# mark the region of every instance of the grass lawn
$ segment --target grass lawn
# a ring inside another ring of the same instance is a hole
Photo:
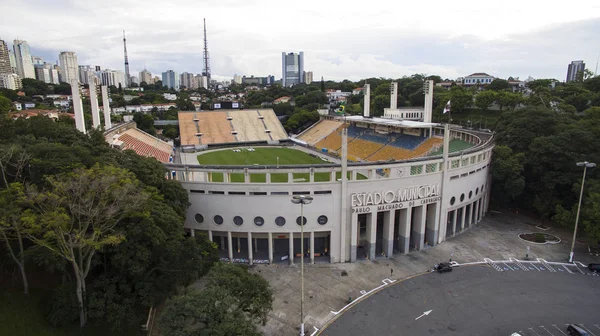
[[[45,320],[41,305],[41,301],[44,293],[38,290],[33,290],[29,295],[25,295],[21,292],[8,291],[3,289],[0,293],[0,335],[21,336],[28,336],[32,335],[39,336],[90,336],[113,335],[117,336],[134,335],[140,335],[140,332],[134,331],[126,331],[115,332],[108,329],[90,325],[82,330],[77,325],[60,328],[56,328],[49,325]]]
[[[306,164],[315,164],[315,165],[327,163],[319,158],[314,157],[302,151],[286,148],[255,148],[254,152],[247,151],[246,148],[241,147],[242,152],[235,152],[231,149],[226,149],[202,154],[197,157],[200,164],[217,165],[277,165],[279,160],[279,166]],[[271,175],[271,182],[276,183],[288,183],[288,173],[275,173]],[[250,173],[250,181],[253,183],[265,183],[266,179],[265,174],[254,174]],[[315,173],[315,182],[321,182],[330,181],[331,173]],[[240,183],[244,183],[244,174],[240,173],[230,174],[231,182]],[[309,182],[309,173],[293,173],[293,180],[305,179],[303,182]],[[214,182],[223,182],[224,178],[222,173],[210,173],[210,179]],[[366,176],[359,174],[358,179],[366,179]],[[338,172],[335,178],[339,179],[342,173]]]

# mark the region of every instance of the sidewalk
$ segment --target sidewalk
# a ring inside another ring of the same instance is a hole
[[[304,306],[306,335],[310,335],[314,330],[313,325],[320,329],[332,316],[331,311],[337,311],[346,305],[349,297],[355,298],[359,296],[361,290],[369,290],[381,285],[384,278],[399,279],[431,269],[434,264],[451,259],[461,263],[479,261],[488,258],[496,260],[513,258],[524,259],[530,245],[529,258],[542,258],[548,261],[567,262],[571,243],[572,231],[557,229],[542,231],[535,228],[536,220],[512,214],[489,213],[477,226],[434,247],[406,255],[397,255],[393,258],[354,263],[305,265],[305,301]],[[292,266],[282,265],[259,265],[253,269],[268,280],[274,292],[273,310],[270,314],[268,324],[261,329],[265,335],[297,335],[300,322],[300,272],[299,265]],[[554,245],[544,245],[530,244],[518,238],[518,233],[545,232],[558,236],[562,241]],[[587,252],[587,245],[577,242],[575,252],[575,259],[585,264],[593,261],[600,262],[600,258],[590,256]],[[344,271],[348,274],[343,276]]]

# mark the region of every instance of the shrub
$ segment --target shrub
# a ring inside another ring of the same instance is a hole
[[[79,308],[77,299],[75,293],[75,285],[72,283],[68,283],[59,286],[45,299],[43,305],[44,315],[47,321],[53,326],[57,327],[74,324],[79,318]]]
[[[534,241],[537,243],[545,243],[545,241],[546,241],[543,233],[535,233],[534,236]]]

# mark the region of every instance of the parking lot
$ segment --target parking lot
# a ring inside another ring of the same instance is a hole
[[[517,332],[525,336],[554,335],[566,335],[567,325],[572,323],[581,324],[593,336],[600,336],[600,278],[580,265],[564,265],[560,263],[550,263],[543,260],[487,260],[481,263],[471,263],[455,266],[453,272],[441,274],[433,272],[386,286],[378,292],[365,298],[339,315],[321,331],[321,335],[508,335]]]

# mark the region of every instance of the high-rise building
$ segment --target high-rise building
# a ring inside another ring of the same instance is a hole
[[[106,69],[101,71],[99,77],[101,80],[102,85],[119,87],[126,88],[126,80],[124,71]]]
[[[297,84],[303,83],[304,81],[303,74],[304,76],[304,56],[303,52],[297,53],[288,53],[282,52],[282,86],[286,87],[290,87]]]
[[[62,71],[62,75],[61,82],[71,83],[73,79],[74,80],[79,80],[79,70],[76,53],[72,52],[64,51],[59,54],[59,59],[61,66]]]
[[[566,82],[577,81],[578,79],[579,74],[581,73],[581,77],[582,76],[585,69],[585,64],[582,59],[577,61],[572,61],[568,66],[568,68]]]
[[[308,71],[304,72],[304,83],[309,84],[311,84],[313,80],[313,72],[311,71]]]
[[[9,53],[10,65],[12,69],[12,73],[16,73],[17,72],[16,68],[17,68],[16,64],[16,60],[15,56],[14,51],[13,49],[9,49]]]
[[[148,70],[144,69],[139,73],[139,77],[140,83],[143,82],[144,82],[147,84],[153,84],[154,81],[153,80],[152,75]]]
[[[179,90],[180,85],[179,81],[180,81],[179,75],[175,72],[172,70],[166,70],[168,71],[162,73],[162,85],[172,89]]]
[[[131,83],[129,84],[137,84],[135,85],[139,86],[140,82],[138,77],[136,76],[130,76],[130,81]]]
[[[26,41],[22,40],[14,40],[13,46],[15,58],[16,71],[18,75],[22,78],[30,78],[35,79],[35,72],[29,47]]]
[[[49,68],[44,65],[37,65],[37,64],[33,67],[35,68],[36,78],[38,81],[42,81],[49,84],[52,84],[51,69],[52,68]]]
[[[61,70],[59,66],[57,65],[53,65],[49,64],[52,70],[51,71],[52,84],[59,84],[60,82],[61,74]]]
[[[242,84],[242,77],[243,76],[235,74],[237,75],[234,75],[233,82],[237,84]]]
[[[0,74],[4,74],[13,73],[10,60],[10,58],[8,46],[4,40],[0,40]]]
[[[16,74],[8,73],[3,73],[5,74],[0,74],[0,88],[4,88],[12,90],[17,90],[21,88],[22,86],[21,78]]]
[[[32,62],[35,68],[36,65],[43,65],[45,63],[42,57],[34,56],[32,56]]]
[[[86,65],[80,65],[78,66],[78,70],[79,82],[82,84],[89,84],[90,76],[92,76],[94,72],[92,66]]]
[[[180,75],[180,86],[183,87],[190,89],[192,89],[194,85],[193,83],[194,81],[194,74],[186,72],[185,72]]]

